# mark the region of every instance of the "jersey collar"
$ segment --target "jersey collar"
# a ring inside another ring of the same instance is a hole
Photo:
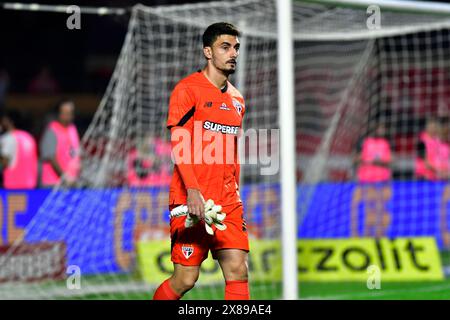
[[[201,71],[201,69],[198,69],[197,72],[200,73],[203,78],[212,86],[217,89],[219,89],[213,84],[210,82],[212,81],[209,81]],[[226,93],[228,89],[228,81],[227,81],[224,87],[220,89],[221,93]]]

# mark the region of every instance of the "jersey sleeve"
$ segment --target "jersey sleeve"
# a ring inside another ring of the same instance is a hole
[[[1,144],[1,156],[8,159],[8,165],[9,167],[12,163],[14,158],[15,158],[17,146],[16,145],[16,141],[12,134],[7,134],[3,136],[2,135]]]
[[[176,126],[182,126],[186,124],[192,117],[195,111],[195,100],[193,94],[185,84],[179,83],[172,92],[169,103],[168,117],[167,124],[167,128],[170,129]]]
[[[193,126],[193,117],[195,110],[195,100],[189,88],[184,84],[178,84],[172,93],[170,98],[168,115],[167,128],[171,130],[172,135],[177,126],[189,130],[192,134]],[[189,188],[200,190],[200,187],[194,172],[192,164],[188,163],[183,163],[176,160],[176,166],[183,180],[186,189],[191,189]],[[172,150],[177,143],[171,139],[172,143]]]
[[[235,168],[236,172],[235,173],[235,177],[238,189],[240,188],[240,163],[239,154],[238,149],[239,139],[236,138],[236,142],[235,157],[236,161]],[[241,129],[242,127],[243,129],[243,121],[246,109],[245,102],[243,98],[241,98],[240,101],[242,105],[241,115],[242,121]],[[242,136],[241,139],[243,139]]]
[[[44,160],[49,160],[55,157],[56,155],[57,138],[53,130],[49,128],[47,128],[42,138],[40,146],[40,150],[41,158]]]
[[[174,158],[176,164],[175,164],[181,176],[186,189],[195,189],[200,190],[200,186],[197,179],[194,171],[193,166],[191,163],[184,163],[178,159],[177,160],[176,155],[172,155],[176,158]],[[172,149],[175,148],[175,147],[178,142],[179,141],[175,141],[171,138]],[[174,130],[178,130],[176,128],[172,128],[171,131],[172,135],[174,131]]]

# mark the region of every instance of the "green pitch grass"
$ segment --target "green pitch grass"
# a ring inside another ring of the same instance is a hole
[[[432,282],[401,282],[396,283],[390,282],[382,283],[380,289],[369,290],[365,283],[346,283],[342,282],[336,283],[299,283],[299,295],[300,299],[309,299],[320,300],[324,299],[339,300],[450,300],[450,278],[444,281]],[[265,284],[261,283],[251,285],[251,292],[252,300],[280,299],[281,295],[281,284]],[[182,300],[200,300],[223,299],[223,286],[215,286],[214,288],[210,287],[196,287],[184,296]],[[130,292],[125,295],[111,293],[102,295],[88,295],[77,298],[80,299],[115,299],[122,300],[126,299],[139,300],[150,300],[154,292]]]
[[[305,299],[360,300],[450,300],[450,278],[443,281],[423,282],[381,282],[381,288],[371,290],[367,288],[366,282],[299,282],[299,299]],[[280,299],[282,295],[281,283],[251,283],[250,290],[252,299],[258,300],[275,299]],[[223,299],[224,286],[221,284],[213,286],[197,286],[184,296],[182,300],[202,300]],[[126,299],[139,300],[148,300],[152,298],[153,294],[153,289],[148,292],[142,292],[114,293],[77,296],[72,296],[71,299],[115,299],[122,300]],[[441,252],[441,258],[444,266],[450,266],[450,252]],[[131,279],[126,275],[122,280],[120,275],[114,275],[111,282],[116,284],[118,282],[124,284]],[[104,284],[110,283],[107,276],[102,276],[100,281]],[[99,281],[95,277],[91,278],[94,282]],[[68,297],[59,297],[63,299]]]
[[[396,283],[382,283],[380,289],[369,290],[365,283],[299,283],[299,295],[300,299],[322,299],[345,300],[391,300],[403,299],[407,300],[420,299],[435,300],[450,299],[450,280],[436,282]],[[272,285],[262,286],[252,286],[251,291],[252,299],[275,299],[281,297],[281,285]],[[210,299],[205,292],[199,290],[190,292],[183,298],[188,299]],[[223,300],[223,294],[219,297]]]

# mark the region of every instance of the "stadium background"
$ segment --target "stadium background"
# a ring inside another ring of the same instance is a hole
[[[54,25],[65,25],[66,16],[54,13],[36,12],[19,12],[0,10],[0,37],[2,44],[0,54],[0,69],[5,68],[9,75],[10,81],[3,107],[20,110],[26,115],[26,126],[38,141],[43,130],[44,116],[61,97],[69,97],[75,101],[77,111],[76,124],[82,136],[88,126],[104,92],[114,69],[127,30],[128,16],[112,16],[108,17],[88,16],[82,20],[82,29],[78,31],[71,31],[64,28],[55,28]],[[416,234],[404,234],[408,236],[432,236],[436,238],[440,248],[445,249],[442,232],[437,224],[450,200],[450,191],[445,183],[427,185],[430,195],[425,197],[432,199],[428,204],[430,215],[420,215],[420,210],[414,214],[409,207],[396,208],[397,201],[387,196],[386,204],[389,211],[395,212],[394,221],[400,221],[390,231],[389,237],[404,236],[402,223],[417,225]],[[270,238],[270,234],[263,233],[270,229],[272,215],[277,215],[273,211],[279,201],[278,186],[269,184],[255,189],[249,188],[243,190],[243,198],[248,200],[248,205],[256,207],[248,218],[250,223],[256,226],[253,230],[255,237]],[[337,199],[326,199],[326,194],[333,194],[333,180],[350,179],[346,172],[338,170],[329,174],[329,182],[322,185],[320,190],[316,190],[316,206],[312,207],[303,225],[299,227],[299,236],[311,238],[318,234],[322,237],[350,237],[353,231],[348,228],[337,227],[333,229],[317,230],[308,227],[308,219],[326,219],[326,210],[321,208],[321,204]],[[377,293],[370,292],[363,286],[356,284],[338,284],[328,285],[313,283],[305,283],[302,287],[302,298],[324,296],[350,298],[377,298]],[[401,284],[386,284],[384,288],[385,295],[379,298],[448,298],[446,286],[427,294],[428,283],[403,283]],[[31,79],[45,66],[49,67],[60,88],[56,94],[32,94],[28,92],[28,86]],[[17,212],[28,212],[17,219],[17,227],[25,226],[45,197],[46,191],[39,190],[31,192],[25,196],[27,205]],[[354,189],[358,187],[350,182],[339,200],[347,205],[339,206],[341,212],[333,212],[343,221],[342,225],[347,226],[353,212],[350,206],[355,199]],[[77,5],[126,7],[136,3],[131,1],[78,1]],[[400,194],[404,197],[411,189],[406,182],[400,181],[386,187],[389,193]],[[2,229],[2,244],[6,244],[14,239],[14,231],[4,225]],[[164,200],[164,190],[150,190],[150,202]],[[152,227],[164,231],[167,223],[166,214],[161,214],[162,220],[153,221]],[[180,1],[141,1],[146,5],[180,4]],[[1,192],[4,205],[8,207],[11,197],[10,192]],[[400,171],[396,176],[406,180],[411,177],[411,172]],[[273,200],[260,205],[257,200],[264,197]],[[409,292],[409,287],[418,289],[416,294]],[[298,149],[299,153],[308,152],[300,145]],[[298,173],[300,179],[302,173],[300,163]],[[72,4],[62,0],[61,4]],[[424,121],[419,117],[417,121]]]

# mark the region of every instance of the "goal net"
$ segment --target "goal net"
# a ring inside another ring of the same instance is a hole
[[[2,254],[0,260],[0,298],[19,298],[150,299],[156,286],[171,274],[168,205],[168,185],[172,168],[166,119],[170,93],[179,80],[204,66],[201,48],[201,36],[207,26],[218,21],[229,21],[242,29],[241,48],[237,71],[230,79],[245,97],[247,109],[243,125],[245,139],[241,139],[241,192],[250,239],[250,284],[252,299],[281,299],[280,194],[279,167],[278,114],[277,91],[281,84],[277,80],[277,43],[276,0],[238,0],[162,7],[133,6],[127,33],[115,70],[98,109],[82,141],[82,172],[74,188],[55,187],[15,241]],[[450,71],[450,15],[432,13],[424,10],[381,10],[379,17],[368,14],[367,7],[315,1],[293,1],[297,167],[298,195],[298,238],[303,239],[433,237],[442,253],[450,243],[447,213],[450,200],[450,187],[443,181],[417,181],[415,165],[425,121],[432,116],[444,119],[449,115]],[[394,156],[392,177],[388,182],[361,184],[354,159],[364,138],[373,134],[380,123],[384,126]],[[209,260],[204,264],[197,286],[186,295],[185,299],[222,299],[224,287],[220,270],[216,262]],[[310,293],[306,282],[300,282],[300,298],[321,297],[320,289]],[[448,142],[448,123],[440,126],[440,140]]]

